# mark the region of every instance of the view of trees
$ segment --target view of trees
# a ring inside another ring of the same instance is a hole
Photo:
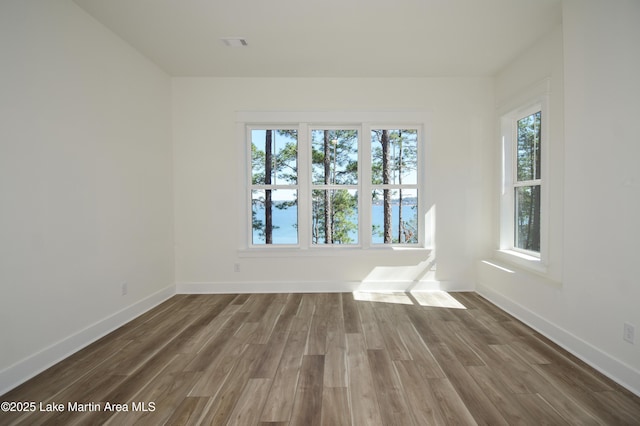
[[[540,183],[541,173],[541,111],[520,119],[517,123],[517,159],[516,171],[517,183],[515,189],[515,237],[514,245],[519,248],[536,252],[540,252],[540,215],[541,187]]]
[[[358,218],[357,212],[358,202],[357,193],[353,186],[358,184],[358,134],[356,130],[313,130],[311,134],[312,144],[312,244],[357,244]]]
[[[292,225],[297,230],[297,191],[293,189],[274,189],[279,185],[295,185],[297,181],[297,130],[273,130],[267,130],[253,131],[251,148],[252,162],[252,185],[264,186],[262,189],[252,189],[252,227],[256,231],[260,240],[253,243],[275,244],[283,242],[274,241],[274,232],[282,227],[273,222],[274,208],[284,211],[291,211],[296,220]],[[292,243],[297,243],[297,232],[295,232],[295,239]]]
[[[311,244],[357,244],[359,224],[358,199],[359,170],[358,157],[359,142],[357,129],[313,129],[311,133]],[[418,243],[417,209],[417,129],[381,129],[371,131],[371,165],[373,243]],[[282,129],[274,130],[252,130],[252,225],[254,232],[253,244],[296,244],[298,223],[297,214],[298,151],[297,142],[297,131]]]
[[[373,191],[373,198],[374,206],[382,196],[383,214],[383,225],[381,230],[374,227],[373,233],[382,233],[384,243],[418,243],[417,222],[417,178],[417,131],[414,129],[382,130],[372,130],[372,162],[372,184],[382,188]],[[397,205],[397,228],[392,230],[393,205]],[[404,218],[403,213],[409,205],[412,213],[409,218]],[[406,188],[407,185],[414,185],[414,189]]]

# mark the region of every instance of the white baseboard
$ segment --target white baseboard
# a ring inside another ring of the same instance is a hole
[[[560,327],[548,321],[525,307],[495,291],[479,284],[476,289],[477,293],[506,312],[512,315],[583,361],[606,376],[610,378],[636,395],[640,396],[640,372],[605,353],[601,350]]]
[[[50,346],[1,371],[0,372],[0,395],[2,395],[74,353],[163,302],[175,294],[175,287],[171,285],[127,307],[116,313],[93,324],[74,334],[69,336]]]
[[[447,281],[314,281],[247,281],[243,282],[180,282],[176,284],[176,294],[215,294],[258,293],[314,293],[325,292],[329,293],[361,291],[425,291],[434,290],[457,291],[473,291],[472,287],[457,285]]]
[[[356,290],[359,284],[358,282],[315,282],[285,281],[246,281],[242,282],[180,282],[176,283],[176,294],[232,294],[255,293],[289,293],[348,292]]]

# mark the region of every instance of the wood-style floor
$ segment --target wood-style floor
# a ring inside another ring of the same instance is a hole
[[[122,425],[126,424],[303,425],[428,425],[432,424],[541,425],[640,424],[640,399],[589,367],[474,293],[436,293],[401,294],[263,294],[241,295],[178,295],[1,397],[0,401],[33,401],[45,408],[53,402],[64,405],[62,412],[0,413],[0,424]],[[86,412],[70,411],[69,403],[89,404]],[[107,402],[128,408],[129,412],[107,411]]]

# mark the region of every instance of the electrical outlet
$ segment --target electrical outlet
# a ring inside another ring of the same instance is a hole
[[[635,327],[632,325],[628,323],[624,323],[623,330],[623,339],[628,342],[632,344],[634,344],[635,336]]]
[[[234,266],[234,272],[240,272],[240,265],[239,263],[235,263]]]
[[[128,286],[127,282],[125,282],[121,284],[121,295],[123,296],[127,295],[128,291]]]

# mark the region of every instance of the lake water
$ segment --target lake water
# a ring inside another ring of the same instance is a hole
[[[296,227],[297,219],[297,209],[295,206],[285,209],[273,208],[273,225],[279,227],[273,230],[273,244],[298,244]],[[372,205],[372,225],[381,232],[383,228],[384,214],[383,216],[384,208],[382,205]],[[416,210],[410,205],[402,205],[403,221],[407,222],[416,217]],[[397,230],[393,233],[397,238],[398,218],[398,211],[399,205],[392,205],[392,229]],[[264,244],[264,237],[260,236],[258,230],[253,230],[253,244]],[[376,232],[372,237],[373,244],[383,244],[383,236]],[[264,209],[260,208],[256,210],[257,218],[264,220]],[[358,243],[357,232],[353,231],[350,235],[354,243]]]

